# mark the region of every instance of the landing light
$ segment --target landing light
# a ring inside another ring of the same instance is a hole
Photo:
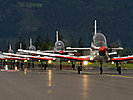
[[[83,61],[83,65],[88,65],[88,61]]]
[[[5,65],[5,70],[8,70],[8,65]]]
[[[24,60],[24,62],[27,62],[27,60]]]
[[[51,64],[53,62],[50,60],[48,60],[48,64]]]
[[[70,63],[70,60],[68,60],[68,63]]]
[[[113,60],[111,63],[114,64]]]

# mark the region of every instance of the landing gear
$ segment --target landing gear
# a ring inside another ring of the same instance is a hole
[[[78,73],[79,75],[81,70],[82,72],[82,63],[81,61],[80,66],[78,66]]]
[[[48,65],[47,61],[44,65],[44,70],[46,70],[48,66]]]
[[[34,68],[34,60],[32,63],[32,68]]]
[[[116,65],[118,73],[121,74],[121,67],[117,61],[116,64]]]
[[[72,67],[74,71],[75,69],[75,65],[72,60]]]
[[[121,74],[121,66],[118,67],[119,71],[118,69],[119,74]]]
[[[103,73],[102,62],[100,62],[100,74],[102,74]]]
[[[62,61],[60,59],[60,70],[62,70]]]
[[[78,66],[78,74],[80,74],[80,66]]]

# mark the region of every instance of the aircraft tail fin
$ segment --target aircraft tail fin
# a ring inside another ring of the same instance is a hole
[[[9,46],[9,51],[8,52],[10,53],[14,53],[14,50],[13,52],[12,47],[10,43]]]
[[[97,21],[95,19],[95,26],[94,35],[96,35],[97,31]]]
[[[22,49],[22,43],[20,43],[20,49]]]
[[[9,44],[9,51],[12,50],[11,44]]]
[[[30,48],[32,45],[32,39],[30,37]]]
[[[57,35],[59,35],[57,30],[56,33],[56,42],[60,41],[59,40],[59,36]]]

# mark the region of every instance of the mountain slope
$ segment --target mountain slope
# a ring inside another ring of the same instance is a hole
[[[115,41],[116,40],[120,40],[122,41],[122,45],[126,47],[133,47],[132,43],[133,41],[132,36],[133,38],[133,28],[132,30],[133,22],[133,18],[132,20],[133,14],[133,2],[130,0],[109,0],[111,1],[103,0],[55,0],[12,0],[14,1],[8,0],[1,0],[0,3],[0,36],[1,34],[0,40],[1,44],[7,44],[7,40],[13,43],[15,43],[16,39],[17,38],[21,36],[28,40],[31,37],[36,38],[37,34],[41,34],[45,39],[45,34],[49,34],[50,37],[53,42],[55,41],[55,30],[59,30],[60,34],[63,35],[65,41],[67,45],[70,45],[73,38],[77,40],[77,38],[82,37],[85,46],[89,46],[92,39],[93,32],[94,28],[94,20],[97,19],[98,23],[98,30],[103,33],[107,36],[108,42],[109,44]]]

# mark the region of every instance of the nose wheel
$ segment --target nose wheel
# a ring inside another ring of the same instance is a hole
[[[100,62],[100,74],[104,73],[103,72],[102,62]]]
[[[119,66],[118,69],[118,73],[121,74],[121,66]]]
[[[62,70],[62,61],[60,59],[60,70]]]
[[[78,66],[78,74],[80,74],[80,66]]]
[[[80,66],[78,66],[78,73],[79,75],[81,70],[82,72],[82,63],[81,61]]]
[[[116,64],[116,65],[118,73],[121,74],[121,67],[117,61]]]
[[[75,69],[75,65],[72,60],[72,67],[74,71]]]

